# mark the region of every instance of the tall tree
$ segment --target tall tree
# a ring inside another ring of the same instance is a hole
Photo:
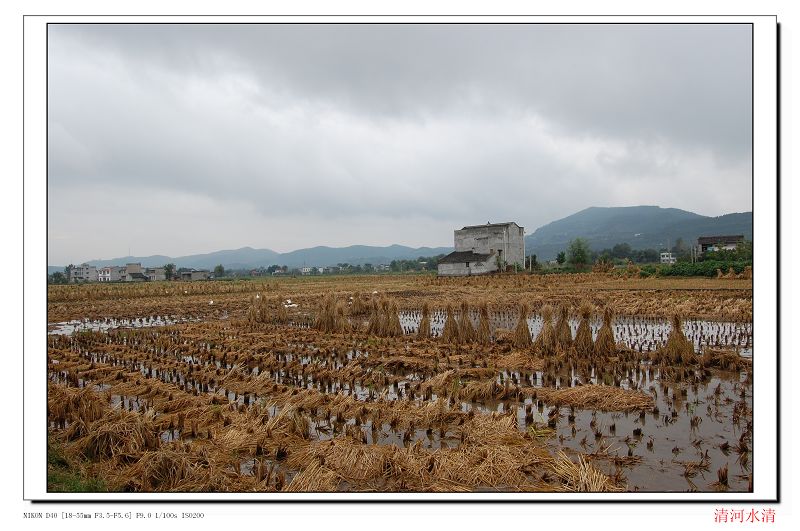
[[[173,277],[175,273],[175,269],[176,267],[174,263],[169,263],[164,265],[164,268],[166,280],[172,280]]]
[[[565,263],[566,259],[566,255],[564,251],[562,251],[557,254],[556,260],[559,265],[563,265]]]
[[[221,264],[220,264],[215,267],[213,271],[215,279],[216,278],[220,278],[225,276],[225,270],[223,265]]]
[[[619,243],[614,245],[611,251],[610,255],[615,258],[630,258],[632,250],[630,245],[627,243]]]
[[[567,261],[577,269],[580,270],[584,268],[590,259],[590,250],[587,241],[583,238],[578,237],[570,242],[567,251]]]

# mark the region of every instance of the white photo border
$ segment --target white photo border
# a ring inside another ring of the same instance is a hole
[[[394,16],[56,16],[35,15],[24,17],[24,307],[24,396],[24,499],[52,501],[232,501],[493,501],[579,502],[596,501],[647,502],[775,502],[779,495],[778,343],[778,278],[777,250],[778,241],[777,21],[775,16]],[[181,493],[48,493],[46,482],[46,351],[47,291],[43,272],[47,263],[47,150],[46,89],[47,23],[100,23],[104,22],[147,23],[466,23],[598,23],[751,23],[753,28],[753,219],[754,265],[753,296],[754,378],[753,493],[626,493],[622,494],[498,493],[435,494],[427,493],[320,493],[298,494],[272,493],[201,494]]]

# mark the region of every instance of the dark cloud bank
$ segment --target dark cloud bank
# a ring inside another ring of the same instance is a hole
[[[49,256],[51,264],[132,254],[188,254],[250,245],[284,251],[310,246],[364,244],[451,245],[452,228],[476,222],[515,220],[530,230],[589,206],[662,205],[713,215],[751,209],[751,30],[749,25],[659,25],[49,25]]]

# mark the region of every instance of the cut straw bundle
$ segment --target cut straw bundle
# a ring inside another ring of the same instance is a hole
[[[374,297],[371,302],[370,315],[367,326],[367,335],[379,335],[380,321],[380,311],[378,302]]]
[[[429,306],[427,301],[423,303],[421,320],[418,328],[417,337],[420,339],[424,339],[430,337],[430,329]]]
[[[552,471],[561,483],[559,490],[570,492],[619,492],[625,489],[617,484],[611,478],[596,468],[581,455],[580,455],[577,463],[573,462],[567,455],[560,451],[558,457],[552,465]]]
[[[274,322],[277,324],[284,324],[288,323],[289,319],[288,313],[281,296],[276,297],[276,308],[274,316]],[[265,299],[263,296],[261,299]]]
[[[616,352],[616,345],[612,328],[613,312],[609,306],[606,306],[603,317],[603,324],[600,329],[594,347],[594,352],[595,358],[601,360],[614,355]]]
[[[87,459],[125,457],[137,457],[145,450],[158,448],[160,444],[157,427],[153,421],[155,413],[149,409],[145,414],[114,410],[109,412],[102,418],[92,423],[88,434],[75,442],[74,449]]]
[[[452,304],[448,304],[446,310],[446,320],[441,337],[444,342],[458,344],[460,339],[458,326],[454,317]]]
[[[557,322],[555,330],[556,336],[556,342],[559,349],[563,351],[567,351],[572,343],[572,337],[569,322],[568,309],[566,304],[562,304],[559,309],[559,318]]]
[[[542,356],[547,357],[554,356],[556,353],[557,340],[555,330],[552,323],[553,308],[549,305],[545,305],[542,309],[542,316],[543,322],[541,330],[534,343],[534,349],[538,351]]]
[[[490,343],[490,331],[489,320],[488,305],[486,302],[482,302],[480,306],[480,312],[479,325],[476,334],[476,340],[478,344],[486,345]]]
[[[339,483],[339,477],[337,473],[321,465],[318,460],[313,460],[308,466],[295,476],[289,484],[284,490],[286,492],[332,492],[336,491]]]
[[[465,299],[461,304],[461,312],[459,323],[459,335],[462,343],[471,343],[475,341],[476,337],[476,332],[470,320],[469,311],[469,305]]]
[[[251,324],[262,322],[262,318],[260,309],[261,305],[261,298],[260,294],[257,294],[248,310],[246,317],[248,322]]]
[[[378,316],[377,335],[381,337],[387,337],[389,334],[389,322],[388,318],[389,308],[389,301],[383,298],[380,302],[380,310]]]
[[[161,492],[176,491],[194,491],[205,490],[211,474],[209,467],[198,466],[199,456],[166,448],[155,451],[148,451],[128,470],[129,482],[136,486],[136,490]]]
[[[688,364],[694,362],[696,358],[693,345],[685,336],[682,329],[682,325],[680,317],[677,314],[673,316],[672,325],[672,329],[664,347],[655,352],[657,360],[673,364],[683,363]]]
[[[364,315],[370,310],[369,306],[363,301],[359,292],[354,292],[352,296],[352,303],[350,307],[350,314],[355,316],[359,316]]]
[[[350,322],[346,314],[346,308],[345,303],[340,301],[336,306],[335,313],[335,318],[334,329],[336,332],[345,333],[352,331],[352,327]]]
[[[350,322],[346,315],[346,305],[341,301],[337,301],[333,294],[327,294],[322,301],[314,322],[314,328],[327,333],[342,333],[351,331],[352,329]]]
[[[715,367],[723,370],[734,371],[740,371],[750,368],[752,364],[752,360],[741,356],[736,352],[732,351],[728,351],[706,347],[703,352],[701,363],[704,367]]]
[[[519,318],[514,332],[513,341],[513,346],[516,348],[523,349],[531,347],[532,342],[527,320],[529,309],[525,303],[519,305]]]
[[[577,331],[574,343],[575,351],[578,356],[588,358],[592,356],[594,347],[590,323],[590,319],[592,314],[592,307],[588,302],[584,302],[580,307],[579,311],[581,318]]]
[[[325,332],[336,332],[336,303],[332,294],[328,294],[323,299],[320,304],[317,314],[315,318],[314,327],[319,330]]]
[[[539,388],[535,390],[537,398],[548,403],[557,404],[564,406],[571,406],[582,409],[594,409],[606,411],[629,411],[653,408],[654,401],[652,396],[641,391],[627,390],[622,388],[602,385],[581,385],[574,387],[558,389],[550,388]]]
[[[396,302],[392,301],[392,303],[388,306],[388,310],[386,315],[387,329],[387,337],[403,337],[403,330],[400,322],[398,306]]]

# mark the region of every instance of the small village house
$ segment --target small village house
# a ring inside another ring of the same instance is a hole
[[[120,266],[106,266],[98,269],[98,282],[116,282],[120,281],[125,274],[125,268]]]
[[[141,263],[127,263],[124,269],[124,274],[121,275],[121,280],[128,282],[144,282],[148,280],[148,279],[142,267]]]
[[[166,273],[164,267],[155,267],[153,268],[146,268],[145,275],[149,281],[166,281]]]
[[[490,273],[500,271],[505,271],[514,266],[524,267],[525,246],[524,241],[524,228],[514,222],[467,226],[459,230],[454,231],[454,244],[455,250],[438,261],[438,274],[444,276],[465,276]]]
[[[180,276],[181,281],[189,281],[204,280],[208,279],[211,273],[207,270],[197,270],[193,269],[188,271],[181,271]]]
[[[660,255],[660,263],[662,264],[666,264],[670,265],[676,263],[676,259],[673,254],[672,252],[661,252]]]
[[[706,252],[713,252],[721,250],[736,250],[737,246],[745,241],[744,235],[724,235],[720,236],[702,236],[698,238],[695,250],[699,256]]]
[[[96,267],[85,263],[78,266],[73,266],[69,271],[68,282],[94,282],[98,281],[98,272]]]

